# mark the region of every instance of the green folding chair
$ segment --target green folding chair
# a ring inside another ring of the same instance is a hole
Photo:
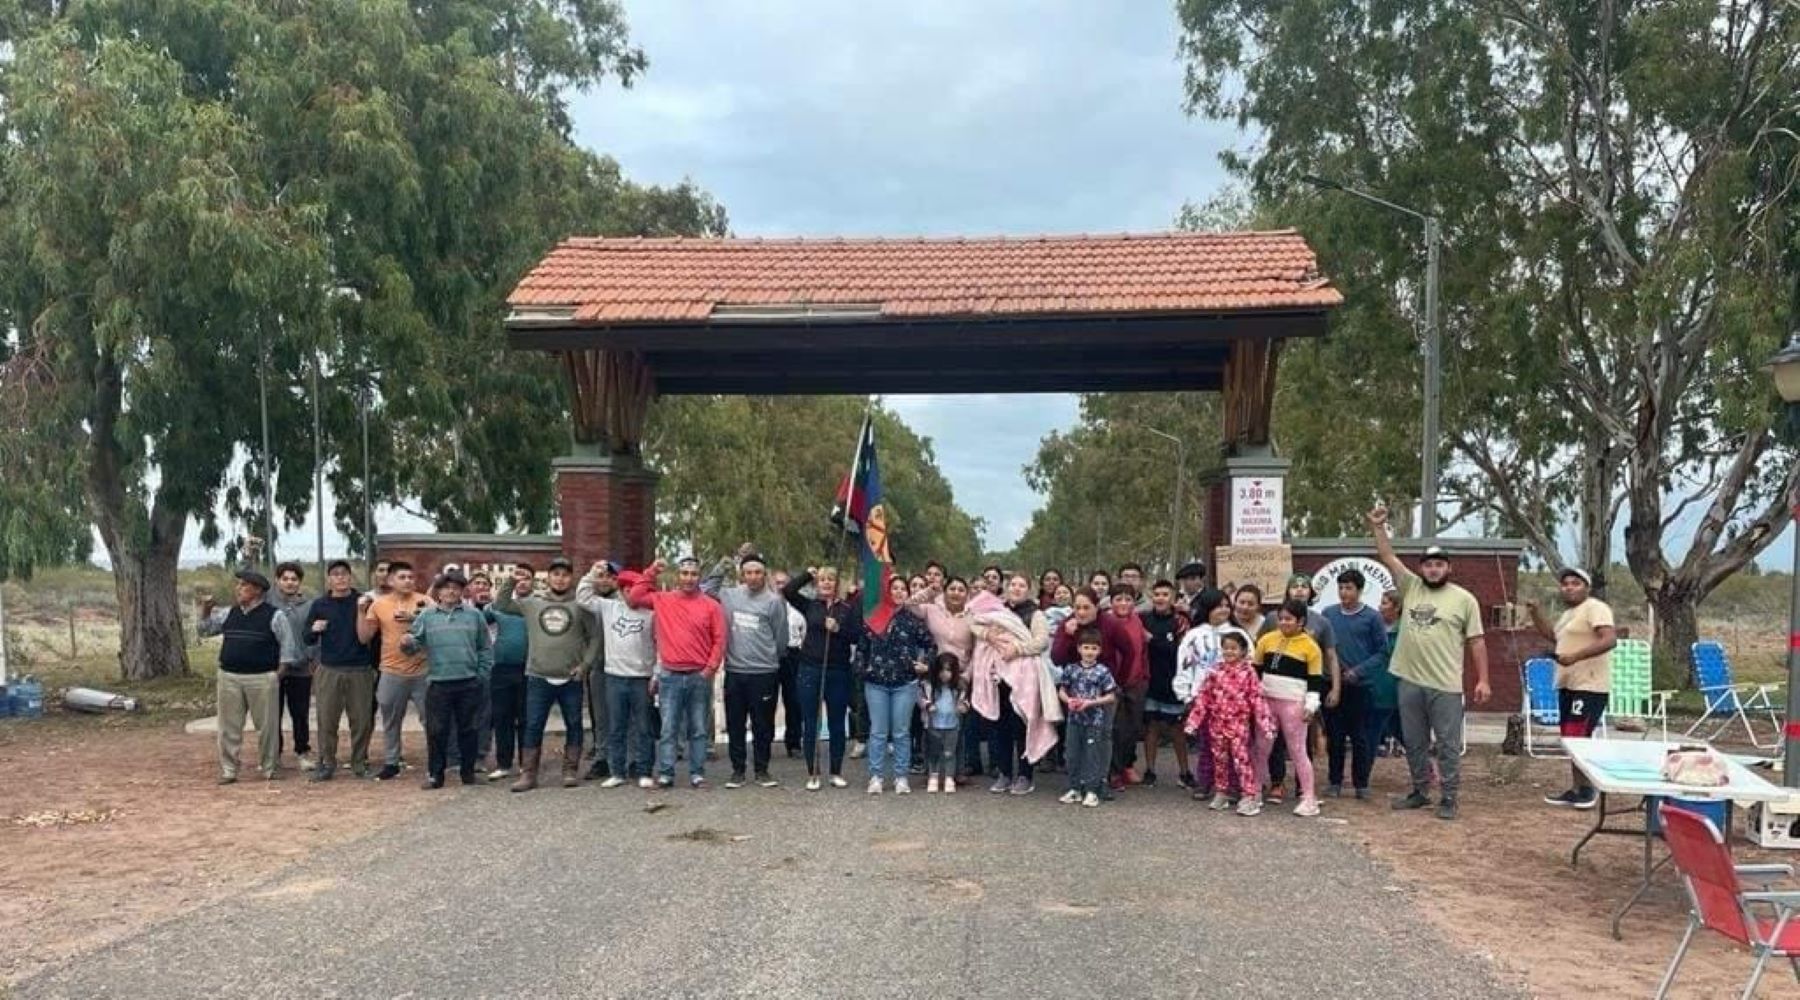
[[[1651,643],[1640,639],[1620,639],[1612,652],[1611,667],[1611,686],[1606,717],[1613,721],[1636,720],[1642,727],[1642,738],[1647,739],[1653,725],[1658,729],[1662,743],[1668,740],[1667,704],[1673,692],[1653,689]]]

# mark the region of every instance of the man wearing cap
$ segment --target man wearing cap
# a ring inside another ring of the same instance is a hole
[[[524,792],[537,787],[542,745],[552,703],[558,707],[565,729],[562,781],[563,787],[578,787],[583,732],[583,678],[601,654],[601,636],[598,622],[575,598],[573,563],[561,555],[549,561],[546,576],[548,592],[534,596],[529,581],[516,581],[513,588],[494,602],[496,612],[521,615],[525,619],[527,636],[526,699],[521,772],[511,791]]]
[[[417,615],[400,643],[407,652],[426,656],[428,684],[425,717],[428,748],[426,790],[443,787],[451,740],[455,740],[460,782],[466,786],[477,785],[476,763],[479,738],[479,717],[483,694],[493,664],[491,640],[485,615],[462,601],[466,582],[460,572],[452,570],[439,576],[430,590],[436,604]]]
[[[655,613],[631,607],[620,591],[635,586],[641,579],[636,572],[620,571],[611,561],[597,561],[577,587],[577,600],[597,617],[603,638],[603,671],[595,676],[606,700],[603,753],[608,772],[600,787],[615,788],[634,778],[641,788],[653,788],[654,755],[651,683],[658,662],[654,631]]]
[[[732,773],[725,786],[729,789],[743,787],[746,767],[745,729],[751,729],[751,761],[758,786],[775,787],[778,783],[769,772],[776,705],[780,688],[780,663],[787,646],[787,604],[769,585],[766,562],[749,541],[737,550],[739,585],[725,588],[719,578],[710,576],[701,587],[721,602],[727,627],[724,687],[725,722]]]
[[[673,785],[676,742],[685,737],[690,785],[697,789],[705,787],[704,767],[711,713],[711,680],[723,663],[726,645],[726,623],[721,605],[700,590],[702,572],[698,560],[686,556],[678,562],[676,590],[658,591],[654,583],[667,566],[660,558],[644,570],[641,579],[629,589],[627,602],[634,608],[654,612],[655,635],[660,665],[655,683],[661,709],[662,723],[657,766],[657,786],[667,788]]]
[[[304,641],[315,648],[319,664],[314,686],[319,714],[319,757],[309,781],[332,780],[338,765],[337,754],[339,722],[347,714],[350,728],[350,765],[356,777],[368,777],[368,750],[373,727],[375,674],[373,649],[361,639],[356,625],[363,609],[363,596],[353,586],[353,570],[348,560],[338,559],[327,565],[327,592],[311,603],[303,625]]]
[[[388,591],[369,600],[366,610],[358,622],[358,634],[366,642],[379,638],[379,676],[375,695],[384,739],[384,767],[374,776],[381,781],[391,780],[401,774],[403,725],[408,703],[422,721],[427,680],[424,656],[404,650],[401,643],[417,615],[426,609],[430,602],[415,590],[414,568],[403,560],[390,561],[387,579]]]
[[[1430,779],[1429,754],[1434,743],[1442,790],[1437,817],[1453,821],[1458,815],[1458,795],[1464,719],[1463,692],[1464,656],[1472,660],[1476,669],[1475,704],[1485,704],[1491,693],[1481,608],[1471,593],[1450,581],[1451,567],[1447,553],[1435,544],[1425,549],[1417,575],[1407,568],[1394,551],[1388,534],[1386,507],[1376,507],[1367,516],[1380,560],[1396,580],[1402,611],[1400,628],[1389,671],[1397,678],[1397,705],[1413,788],[1408,795],[1392,800],[1396,810],[1420,809],[1432,805],[1427,793]]]
[[[1198,561],[1190,561],[1179,568],[1176,575],[1177,592],[1175,598],[1176,606],[1194,622],[1204,622],[1207,616],[1205,612],[1211,609],[1195,609],[1194,604],[1204,586],[1206,571],[1204,564]]]
[[[1561,735],[1566,738],[1591,738],[1604,717],[1609,701],[1611,652],[1617,644],[1613,614],[1609,606],[1591,595],[1592,579],[1588,572],[1578,567],[1565,567],[1558,572],[1559,592],[1565,608],[1554,626],[1546,619],[1538,600],[1529,600],[1526,605],[1534,627],[1544,638],[1555,642],[1555,685],[1558,690]],[[1544,797],[1547,804],[1587,810],[1598,805],[1598,795],[1584,773],[1572,764],[1573,788],[1558,794]]]
[[[200,598],[198,632],[200,637],[223,636],[215,688],[221,785],[237,781],[241,743],[246,716],[251,719],[258,733],[259,767],[265,778],[275,780],[278,766],[279,690],[277,672],[282,661],[284,645],[291,642],[291,634],[284,619],[264,597],[271,588],[267,577],[247,568],[236,573],[235,602],[230,608],[216,609],[210,595]]]

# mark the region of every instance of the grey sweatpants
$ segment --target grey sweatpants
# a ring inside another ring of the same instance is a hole
[[[1463,747],[1464,706],[1462,693],[1439,690],[1398,679],[1397,708],[1413,789],[1421,795],[1426,793],[1430,783],[1430,761],[1434,746],[1443,798],[1454,801],[1458,795],[1461,752]]]
[[[376,699],[381,721],[385,765],[398,767],[401,762],[402,747],[401,743],[402,727],[408,702],[412,703],[416,714],[423,724],[425,713],[425,696],[428,684],[426,675],[404,676],[383,672],[378,681]]]

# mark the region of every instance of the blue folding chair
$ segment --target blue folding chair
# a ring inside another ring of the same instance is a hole
[[[1704,740],[1713,741],[1734,722],[1741,723],[1751,744],[1760,749],[1772,749],[1780,745],[1781,727],[1771,695],[1783,687],[1779,684],[1736,684],[1724,646],[1714,641],[1702,641],[1693,644],[1692,653],[1696,684],[1704,699],[1705,711],[1683,735],[1690,736],[1710,722],[1718,720]],[[1760,716],[1766,714],[1772,729],[1771,740],[1767,743],[1760,741],[1750,719],[1752,712]]]
[[[1537,657],[1526,661],[1523,666],[1523,715],[1525,722],[1525,742],[1528,755],[1534,758],[1560,757],[1567,756],[1560,746],[1560,731],[1554,748],[1540,742],[1536,734],[1537,727],[1544,726],[1559,730],[1561,721],[1558,695],[1555,685],[1556,664],[1551,658]]]

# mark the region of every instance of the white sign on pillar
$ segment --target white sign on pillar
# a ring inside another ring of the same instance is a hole
[[[1242,477],[1233,479],[1230,503],[1230,545],[1277,545],[1283,542],[1283,479],[1279,477]]]

